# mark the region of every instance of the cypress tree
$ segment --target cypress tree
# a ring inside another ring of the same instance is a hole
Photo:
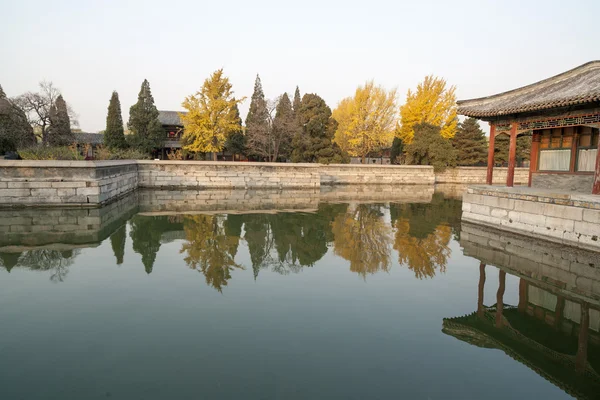
[[[271,134],[271,128],[269,122],[269,114],[268,109],[259,75],[257,75],[255,82],[254,91],[251,100],[249,111],[245,121],[246,125],[246,132],[249,150],[253,155],[262,156],[271,154],[270,148],[271,144],[270,136]]]
[[[0,85],[0,154],[16,150],[20,148],[31,146],[36,142],[33,130],[27,119],[26,113],[8,98]]]
[[[55,103],[50,110],[50,126],[48,132],[48,143],[52,146],[64,146],[72,144],[75,139],[74,135],[70,127],[70,120],[68,114],[66,102],[60,94],[56,99]]]
[[[457,157],[457,164],[463,166],[472,166],[486,162],[487,158],[487,143],[484,132],[480,128],[478,121],[473,118],[468,118],[460,124],[455,135],[451,140],[452,145],[456,151]]]
[[[333,119],[331,110],[322,98],[315,94],[304,94],[298,114],[298,120],[302,128],[295,136],[292,142],[292,162],[299,162],[338,163],[347,162],[347,157],[345,157],[340,148],[333,141],[334,134],[337,127],[337,122]]]
[[[293,103],[293,110],[295,115],[297,115],[299,111],[301,104],[301,98],[300,93],[298,85],[295,90],[294,98]]]
[[[391,164],[399,164],[398,159],[398,155],[399,157],[402,153],[403,149],[404,146],[402,140],[397,136],[395,136],[391,147],[390,156]]]
[[[246,154],[246,137],[244,134],[239,109],[237,103],[231,112],[234,114],[234,120],[238,122],[236,122],[236,129],[230,132],[229,133],[225,144],[225,148],[234,155],[239,154]]]
[[[293,108],[287,93],[284,93],[281,98],[276,108],[276,113],[273,122],[274,161],[281,157],[287,159],[292,151],[291,143],[297,131],[296,119],[294,115]]]
[[[109,104],[106,122],[106,129],[104,135],[104,143],[107,147],[121,149],[127,147],[126,138],[125,140],[124,131],[120,102],[117,91],[113,91]]]
[[[164,136],[164,131],[158,119],[159,113],[155,105],[148,80],[144,80],[139,91],[137,104],[131,105],[128,126],[132,133],[131,138],[131,146],[149,154],[154,150],[162,146]]]

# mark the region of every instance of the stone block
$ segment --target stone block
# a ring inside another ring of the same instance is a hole
[[[57,189],[49,188],[43,188],[38,189],[31,189],[31,196],[34,197],[42,198],[45,200],[50,199],[48,198],[56,197],[57,193]]]
[[[72,182],[52,182],[51,187],[54,188],[83,188],[87,187],[87,182],[85,181],[76,181]]]
[[[514,200],[514,210],[520,212],[532,213],[536,213],[543,214],[546,204],[541,203],[537,202],[521,200]]]
[[[592,223],[596,224],[600,224],[600,210],[586,209],[585,210],[584,208],[582,217],[583,221]]]
[[[580,234],[592,236],[600,237],[600,225],[594,223],[582,221],[575,221],[574,226],[574,232]]]
[[[501,208],[492,208],[491,211],[490,215],[493,217],[499,218],[503,219],[508,218],[508,210]]]
[[[486,215],[490,215],[490,212],[491,210],[489,206],[481,205],[477,204],[473,204],[472,203],[470,212],[476,214]]]
[[[483,204],[490,207],[497,208],[503,208],[509,210],[514,209],[514,201],[516,200],[501,197],[489,196],[483,196]]]
[[[581,221],[583,214],[583,209],[581,208],[560,205],[552,204],[545,204],[543,212],[546,216],[572,220],[575,221]]]
[[[30,189],[0,189],[0,197],[22,197],[29,196],[32,194],[31,193]]]
[[[571,232],[574,228],[574,221],[569,219],[557,218],[549,216],[545,218],[546,223],[546,227],[562,231],[563,232],[567,231]]]
[[[90,195],[99,195],[100,193],[100,191],[98,187],[92,187],[88,188],[78,188],[76,189],[77,193],[77,195],[81,195],[85,196]]]
[[[15,182],[8,182],[7,188],[11,189],[21,189],[42,188],[51,188],[51,182],[30,182],[19,181]]]

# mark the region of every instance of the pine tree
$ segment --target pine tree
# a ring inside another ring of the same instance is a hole
[[[293,102],[293,110],[295,115],[297,115],[299,111],[301,104],[301,99],[300,93],[298,85],[295,90],[295,92]]]
[[[33,133],[33,129],[28,122],[26,114],[18,105],[7,98],[1,86],[0,87],[0,154],[2,154],[35,144],[35,137]]]
[[[249,111],[245,121],[246,125],[246,130],[247,144],[250,154],[261,157],[270,157],[272,145],[271,140],[271,127],[269,121],[270,117],[268,107],[262,87],[260,77],[257,75],[255,82],[254,91],[251,100]]]
[[[449,140],[442,137],[440,132],[441,127],[427,123],[414,124],[414,138],[411,144],[406,146],[406,152],[407,163],[414,165],[433,165],[435,172],[442,171],[447,167],[452,167],[456,165],[456,154]]]
[[[481,129],[477,120],[473,118],[468,118],[459,125],[456,135],[450,140],[457,153],[457,164],[463,166],[472,166],[485,163],[487,159],[487,143],[484,132]]]
[[[279,158],[287,159],[291,152],[291,143],[297,131],[296,121],[291,103],[287,93],[284,93],[281,98],[277,106],[275,116],[273,122],[273,161],[275,161]]]
[[[106,129],[104,135],[104,143],[107,147],[112,148],[121,149],[127,147],[126,140],[124,134],[123,120],[122,120],[120,100],[116,91],[113,91],[109,104],[106,122]]]
[[[144,80],[139,93],[137,103],[131,106],[128,127],[132,133],[130,137],[132,147],[149,154],[156,149],[161,147],[164,140],[165,134],[163,129],[158,119],[159,113],[155,105],[148,80]]]
[[[347,162],[347,158],[342,152],[339,146],[333,143],[334,134],[337,127],[337,122],[333,119],[331,110],[322,98],[315,94],[304,94],[298,114],[298,119],[303,129],[296,134],[292,142],[292,162],[299,162],[338,163]]]
[[[56,99],[55,103],[50,110],[50,126],[48,132],[48,143],[52,146],[66,146],[72,144],[75,140],[75,136],[71,130],[69,117],[66,103],[60,94]]]
[[[237,154],[241,154],[246,155],[247,148],[246,147],[246,137],[243,131],[242,122],[240,115],[239,109],[237,103],[232,110],[233,119],[235,122],[235,129],[233,129],[227,134],[227,138],[225,144],[225,148],[235,156]]]
[[[396,136],[393,141],[392,144],[390,154],[390,159],[392,164],[400,164],[398,157],[402,154],[404,145],[403,144],[402,140],[398,137]]]

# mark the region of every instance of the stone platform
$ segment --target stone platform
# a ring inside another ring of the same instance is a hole
[[[540,238],[580,248],[596,251],[600,251],[600,196],[575,193],[549,189],[522,187],[470,186],[463,196],[463,221],[484,225],[503,230]]]

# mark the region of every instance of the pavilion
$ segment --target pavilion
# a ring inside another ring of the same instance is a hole
[[[600,194],[600,153],[599,149],[600,107],[600,61],[592,61],[555,76],[520,88],[482,98],[458,101],[458,114],[476,118],[490,123],[490,133],[486,184],[491,185],[493,175],[495,138],[502,133],[510,136],[508,171],[506,186],[513,187],[515,170],[517,135],[532,132],[531,158],[529,176],[529,186],[584,193]]]

